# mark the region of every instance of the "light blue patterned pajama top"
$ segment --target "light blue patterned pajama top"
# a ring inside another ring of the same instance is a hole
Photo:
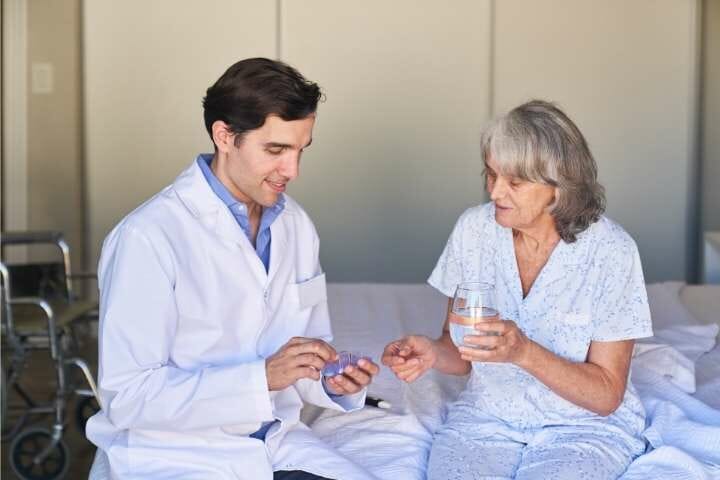
[[[650,313],[638,250],[633,240],[619,225],[604,217],[579,234],[574,243],[559,242],[524,299],[514,250],[512,230],[496,224],[494,203],[469,208],[460,217],[428,282],[447,297],[452,297],[458,282],[479,281],[495,284],[500,317],[514,321],[529,338],[562,357],[575,362],[585,362],[591,341],[605,342],[652,336]],[[629,381],[623,402],[613,414],[603,417],[575,405],[559,396],[530,374],[511,364],[474,362],[468,385],[457,402],[450,406],[447,420],[437,433],[430,456],[428,479],[516,478],[601,479],[617,478],[635,457],[644,451],[645,444],[641,434],[644,428],[645,413],[636,391]]]

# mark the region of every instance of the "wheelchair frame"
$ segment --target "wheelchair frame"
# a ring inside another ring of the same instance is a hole
[[[32,459],[33,466],[42,464],[56,448],[67,452],[62,440],[66,420],[67,396],[72,393],[85,397],[94,397],[100,407],[101,405],[95,380],[85,360],[77,356],[69,355],[77,343],[73,329],[75,323],[80,319],[97,318],[97,304],[84,310],[64,324],[58,325],[57,313],[46,299],[34,296],[13,297],[10,274],[7,266],[0,261],[0,275],[2,282],[3,317],[2,332],[10,349],[8,374],[3,385],[3,395],[7,396],[7,389],[12,388],[25,403],[25,410],[15,424],[7,433],[3,432],[3,438],[15,438],[10,454],[12,464],[16,442],[27,433],[38,435],[32,428],[21,432],[29,416],[40,414],[55,414],[49,441]],[[48,349],[55,369],[56,387],[54,399],[47,404],[37,404],[18,382],[27,361],[28,351]],[[11,232],[0,235],[0,246],[46,244],[57,246],[61,254],[64,271],[65,302],[69,305],[76,301],[73,286],[73,278],[94,278],[87,274],[73,276],[70,261],[70,249],[60,232]],[[13,317],[13,307],[27,306],[37,310],[38,314],[45,317],[47,329],[42,332],[24,333]],[[74,388],[68,380],[69,369],[73,365],[81,371],[88,388]],[[62,469],[55,478],[61,478],[67,469],[65,464]],[[13,465],[17,474],[22,475]]]

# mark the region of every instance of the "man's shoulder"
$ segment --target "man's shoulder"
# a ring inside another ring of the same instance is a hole
[[[284,195],[285,201],[285,205],[280,218],[285,224],[290,231],[292,236],[298,240],[317,241],[318,237],[317,231],[314,223],[304,208],[288,194]]]
[[[293,215],[298,215],[309,219],[309,216],[303,207],[293,198],[289,194],[284,194],[284,198],[285,202],[284,207],[284,212]]]
[[[188,213],[179,200],[176,193],[170,185],[143,202],[119,221],[106,236],[103,245],[103,250],[112,250],[122,243],[131,239],[142,239],[143,243],[151,245],[155,248],[172,245],[173,239],[181,237],[183,218]]]
[[[283,213],[290,219],[294,222],[301,224],[307,224],[312,226],[313,224],[312,220],[306,210],[294,199],[290,195],[284,194],[285,203]]]
[[[190,214],[186,204],[179,195],[179,190],[193,188],[193,183],[198,182],[199,169],[194,161],[189,167],[182,171],[174,181],[146,200],[129,213],[117,224],[116,228],[131,228],[146,232],[151,232],[163,229],[182,222],[182,214]]]
[[[143,230],[152,230],[172,222],[178,216],[172,213],[179,205],[175,194],[172,189],[172,186],[167,186],[162,190],[146,200],[129,213],[118,223],[118,227],[123,226]]]

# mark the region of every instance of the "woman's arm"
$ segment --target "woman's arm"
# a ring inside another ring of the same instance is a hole
[[[602,416],[610,415],[619,407],[623,400],[626,388],[630,362],[634,344],[634,340],[609,342],[591,342],[587,360],[583,363],[571,362],[558,356],[533,341],[526,362],[519,365],[546,385],[559,396],[573,403]]]
[[[424,336],[416,335],[408,336],[387,345],[382,356],[382,363],[391,368],[398,378],[409,383],[417,379],[430,368],[434,368],[443,373],[455,375],[466,375],[471,370],[471,362],[462,359],[458,350],[450,338],[448,323],[451,315],[452,299],[449,299],[447,315],[442,334],[438,339],[434,340]]]
[[[579,406],[602,416],[607,416],[614,412],[621,404],[625,393],[634,340],[603,342],[591,341],[586,361],[581,363],[569,361],[557,355],[526,337],[513,321],[501,321],[476,324],[476,330],[500,332],[500,336],[466,336],[467,343],[493,348],[493,350],[482,350],[464,347],[460,348],[461,358],[470,361],[497,362],[509,362],[515,364],[534,376],[561,397]]]

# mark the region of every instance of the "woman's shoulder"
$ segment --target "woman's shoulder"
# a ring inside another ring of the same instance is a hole
[[[589,227],[584,234],[585,240],[594,246],[596,251],[604,256],[623,256],[634,255],[637,250],[636,243],[630,234],[617,222],[603,215],[600,219]]]
[[[457,223],[460,227],[482,228],[495,225],[495,207],[493,202],[488,202],[488,203],[477,205],[466,209],[460,216]]]
[[[494,248],[501,236],[501,228],[497,223],[495,219],[495,206],[493,202],[489,202],[466,209],[460,216],[453,231],[453,236],[460,238],[469,245],[482,245],[486,248]]]

